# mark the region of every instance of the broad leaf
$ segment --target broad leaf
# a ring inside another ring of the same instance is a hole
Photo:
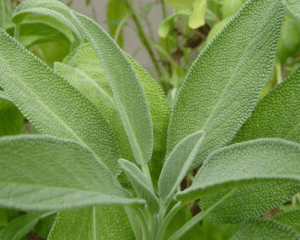
[[[10,101],[8,96],[2,91],[0,91],[0,136],[8,135],[12,135],[19,134],[22,128],[24,122],[24,118],[22,114],[16,106]]]
[[[127,217],[124,207],[120,206],[101,206],[97,207],[89,207],[91,208],[59,212],[53,227],[49,235],[48,240],[66,239],[79,240],[85,239],[102,240],[133,240],[134,238],[133,232]]]
[[[184,0],[186,1],[178,0],[166,0],[166,3],[171,7],[177,10],[188,9],[192,7],[194,2],[196,1],[194,0]]]
[[[0,0],[0,28],[6,29],[5,28],[6,17],[5,4],[5,0]]]
[[[1,240],[21,240],[27,233],[31,231],[40,219],[52,214],[53,213],[36,213],[32,212],[34,213],[29,213],[25,215],[19,217],[10,222],[9,223],[5,228],[2,234],[1,236],[0,234]]]
[[[178,187],[183,179],[187,174],[190,167],[196,156],[203,141],[204,137],[204,132],[197,132],[188,136],[181,141],[174,149],[170,154],[166,160],[163,167],[159,180],[158,184],[159,194],[161,198],[167,206],[171,201]]]
[[[300,2],[297,0],[283,0],[284,5],[286,10],[290,16],[291,17],[300,23]]]
[[[76,142],[65,140],[50,136],[38,135],[23,135],[15,137],[4,137],[0,139],[0,206],[11,208],[12,207],[26,210],[53,211],[97,205],[109,205],[113,204],[120,205],[143,204],[145,200],[137,199],[129,199],[126,191],[119,186],[113,176],[103,164],[99,162],[91,150]]]
[[[287,225],[293,228],[294,229],[300,234],[300,209],[296,209],[298,210],[294,210],[286,212],[285,212],[274,217],[273,219],[278,222],[283,223],[281,224]]]
[[[2,30],[0,30],[0,85],[11,98],[27,119],[42,133],[49,134],[77,141],[91,148],[99,159],[116,175],[120,172],[117,162],[120,155],[118,145],[111,127],[102,114],[98,111],[97,107],[66,81],[29,52],[14,39],[7,34]]]
[[[232,143],[261,138],[281,138],[294,141],[300,143],[300,113],[299,109],[300,101],[300,97],[299,93],[300,89],[300,67],[292,74],[285,81],[279,85],[265,97],[260,101],[250,117],[244,124],[238,132],[232,142]]]
[[[287,201],[299,190],[300,172],[300,145],[296,143],[280,139],[261,139],[242,143],[223,148],[210,155],[198,172],[191,187],[184,191],[177,194],[177,199],[188,202],[200,198],[200,206],[204,211],[222,199],[229,191],[232,194],[223,201],[219,203],[217,208],[212,210],[208,216],[213,222],[226,223],[235,223],[243,220],[248,217],[261,215],[269,209],[277,206]]]
[[[242,0],[230,0],[228,1],[224,1],[222,7],[222,17],[225,18],[233,16],[241,7],[244,3],[246,1]]]
[[[145,199],[147,203],[147,207],[151,213],[158,213],[159,209],[159,203],[158,199],[155,195],[154,191],[151,185],[151,184],[141,170],[134,164],[124,159],[119,159],[119,163],[121,167],[125,172],[130,181],[138,196],[139,197]]]
[[[248,240],[254,240],[252,239],[259,240],[296,240],[300,239],[300,234],[298,233],[290,227],[281,224],[273,220],[260,218],[251,218],[245,221],[245,223],[239,230],[230,240],[241,240],[239,239]]]
[[[211,152],[223,146],[231,140],[242,124],[250,115],[256,104],[260,90],[268,79],[271,72],[282,19],[282,5],[280,0],[268,1],[270,0],[250,0],[244,6],[239,13],[235,15],[219,34],[203,51],[191,67],[178,93],[173,110],[168,131],[168,142],[167,155],[171,152],[181,139],[196,131],[205,131],[206,137],[192,168],[202,163]]]
[[[12,17],[12,21],[17,24],[20,24],[24,18],[33,14],[45,15],[53,18],[68,27],[75,35],[79,42],[84,42],[84,36],[81,31],[78,25],[71,16],[70,13],[71,10],[66,5],[59,1],[55,0],[27,0],[18,5]]]
[[[122,51],[103,29],[95,22],[91,19],[75,12],[71,12],[82,28],[82,30],[87,36],[91,44],[98,56],[112,89],[117,107],[120,113],[123,124],[129,138],[135,159],[139,164],[143,165],[151,159],[153,147],[153,130],[150,112],[146,97],[142,86],[129,61],[123,53]]]

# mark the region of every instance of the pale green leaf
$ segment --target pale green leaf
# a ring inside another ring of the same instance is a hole
[[[40,135],[20,135],[15,137],[6,137],[0,138],[0,206],[11,208],[12,207],[25,210],[54,211],[75,208],[80,208],[93,205],[120,205],[143,204],[145,200],[128,198],[128,193],[117,184],[115,178],[103,164],[99,162],[91,150],[76,142],[65,140],[50,136]]]
[[[290,227],[281,224],[275,221],[270,219],[256,218],[251,218],[247,220],[244,224],[239,230],[230,240],[286,240],[299,240],[300,238],[300,234],[298,233]]]
[[[116,175],[120,172],[117,160],[120,156],[119,149],[115,136],[109,124],[102,114],[98,111],[97,107],[66,81],[29,52],[13,38],[7,35],[4,31],[0,30],[0,84],[16,105],[30,122],[42,133],[49,134],[77,141],[91,148],[99,159]]]
[[[206,45],[210,42],[211,42],[213,38],[217,35],[226,24],[230,21],[231,17],[227,17],[229,18],[226,18],[221,21],[213,26],[213,27],[209,33],[209,34],[205,43]]]
[[[159,37],[166,38],[170,31],[173,26],[174,20],[177,17],[186,16],[190,16],[192,13],[192,11],[188,9],[183,9],[185,10],[180,10],[167,18],[161,23],[159,27],[158,32]]]
[[[141,18],[146,18],[150,11],[153,5],[152,1],[151,3],[150,1],[147,5],[146,3],[146,6],[142,9],[141,14],[140,13]]]
[[[259,102],[249,119],[244,124],[238,132],[232,142],[232,143],[261,138],[282,138],[300,143],[300,113],[299,109],[300,101],[300,97],[299,93],[300,89],[300,67],[284,81]]]
[[[173,8],[177,10],[187,9],[192,8],[193,4],[196,1],[194,0],[183,0],[185,1],[181,0],[165,0],[168,5]]]
[[[29,15],[34,14],[45,15],[51,17],[55,19],[69,28],[75,35],[79,42],[84,42],[84,36],[81,31],[80,28],[71,16],[70,13],[71,10],[66,5],[59,1],[55,0],[27,0],[18,5],[12,17],[12,21],[17,24],[22,22],[21,21]]]
[[[5,25],[6,19],[5,15],[6,17],[5,4],[5,0],[0,0],[0,28],[1,28],[5,29],[6,27]]]
[[[222,223],[234,223],[239,222],[249,217],[261,215],[271,208],[274,208],[288,200],[299,190],[300,172],[300,145],[296,143],[280,139],[261,139],[237,144],[216,151],[210,155],[198,172],[191,187],[184,191],[177,193],[177,199],[185,201],[190,201],[200,198],[200,206],[204,211],[221,199],[226,194],[231,191],[231,196],[227,197],[226,200],[220,203],[217,208],[212,210],[208,216],[212,221]]]
[[[237,13],[238,11],[242,6],[244,4],[244,0],[226,0],[222,2],[224,3],[223,4],[221,9],[222,13],[222,17],[225,18],[230,17]]]
[[[188,23],[190,28],[195,29],[200,27],[204,25],[205,23],[205,16],[207,7],[206,2],[206,0],[196,0],[193,5],[193,12],[189,19],[189,23]]]
[[[40,219],[52,214],[53,213],[37,213],[33,212],[19,217],[10,222],[9,223],[5,228],[1,236],[1,240],[21,240],[27,233],[31,231]]]
[[[285,8],[285,9],[290,16],[291,17],[300,23],[300,1],[296,0],[283,0],[283,1]]]
[[[167,155],[171,152],[181,139],[196,131],[205,131],[206,137],[197,157],[192,166],[193,168],[202,163],[211,152],[223,146],[229,142],[244,122],[250,115],[255,106],[261,89],[267,80],[271,72],[282,20],[282,5],[280,0],[274,0],[271,4],[269,0],[250,0],[244,6],[230,21],[204,50],[193,64],[184,80],[177,96],[171,117],[168,132],[168,138]]]
[[[285,212],[274,217],[273,219],[276,221],[289,226],[296,230],[299,234],[300,232],[300,209],[296,209],[298,210],[293,210],[286,212]]]
[[[99,206],[97,207],[89,207],[91,208],[59,212],[53,227],[49,235],[48,240],[64,240],[68,239],[77,240],[84,240],[82,239],[91,240],[131,240],[135,239],[132,230],[123,206]]]
[[[171,201],[178,187],[183,179],[187,174],[189,169],[197,154],[205,136],[204,132],[200,131],[192,134],[188,136],[178,143],[177,145],[165,161],[158,183],[159,195],[166,205],[167,208]]]
[[[134,164],[124,159],[119,159],[119,163],[121,167],[125,172],[130,181],[138,196],[139,197],[145,199],[147,203],[147,207],[151,213],[158,213],[159,209],[159,202],[150,183],[149,182],[146,177],[140,169]]]
[[[103,67],[112,89],[117,107],[120,113],[123,124],[129,138],[135,159],[139,164],[143,164],[151,159],[153,147],[153,130],[150,111],[143,88],[129,61],[123,53],[122,51],[103,29],[95,22],[91,19],[83,15],[73,12],[73,15],[76,20],[81,25],[82,29],[87,36],[96,52]]]

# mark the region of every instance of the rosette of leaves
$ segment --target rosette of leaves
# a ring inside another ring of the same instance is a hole
[[[299,191],[300,179],[299,111],[300,69],[295,72],[257,104],[257,99],[272,70],[282,22],[283,6],[280,0],[249,0],[201,53],[190,69],[179,91],[171,114],[161,90],[146,71],[117,45],[99,25],[89,18],[64,7],[57,0],[26,0],[17,9],[12,19],[22,28],[22,15],[31,13],[49,16],[69,28],[83,42],[61,63],[54,63],[54,70],[32,54],[14,38],[0,28],[0,85],[7,97],[38,130],[41,134],[0,137],[0,207],[28,211],[26,215],[4,224],[5,228],[1,230],[1,239],[19,239],[34,227],[39,220],[57,214],[47,239],[150,239],[200,239],[199,222],[205,218],[219,224],[230,224],[241,223],[241,227],[231,239],[299,239],[299,213],[287,211],[284,216],[269,220],[258,217],[268,210],[281,205]],[[179,184],[198,164],[202,165],[190,187],[182,191]],[[201,212],[194,216],[181,217],[189,203],[200,199]]]

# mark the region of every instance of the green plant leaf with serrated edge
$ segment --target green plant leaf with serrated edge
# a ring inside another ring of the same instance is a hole
[[[212,221],[220,223],[236,223],[252,216],[256,216],[262,214],[269,209],[278,206],[288,200],[299,190],[300,172],[299,159],[300,149],[300,145],[296,143],[280,139],[258,139],[260,140],[249,141],[223,148],[211,154],[205,162],[197,174],[191,187],[182,192],[176,194],[177,199],[188,202],[200,198],[200,206],[204,211],[211,206],[212,206],[231,190],[231,196],[217,206],[219,207],[210,212],[208,216]],[[285,162],[285,168],[281,167],[283,162]],[[231,202],[235,202],[234,206]]]
[[[143,88],[129,61],[122,52],[122,51],[103,29],[91,19],[75,12],[72,12],[72,14],[87,36],[92,46],[95,50],[103,67],[105,73],[110,83],[114,96],[117,107],[120,113],[123,124],[129,138],[136,162],[143,166],[151,159],[153,148],[153,131],[150,111]]]
[[[247,2],[241,10],[235,15],[221,32],[203,51],[191,67],[176,98],[168,129],[167,154],[171,152],[177,143],[187,135],[200,130],[205,131],[206,137],[197,157],[193,164],[191,169],[202,163],[211,152],[223,146],[231,140],[242,124],[250,115],[256,104],[260,90],[267,80],[272,69],[282,18],[282,5],[280,0],[269,1],[253,0]],[[255,15],[249,14],[255,11]]]
[[[158,199],[155,195],[152,185],[140,169],[134,164],[124,159],[119,159],[119,163],[121,167],[125,172],[133,186],[138,196],[139,197],[146,200],[147,204],[147,208],[153,213],[158,213],[159,209],[159,203]]]
[[[110,125],[101,113],[97,110],[96,106],[86,98],[77,90],[73,87],[64,79],[47,66],[41,61],[35,57],[16,41],[0,29],[0,85],[11,98],[13,102],[21,111],[24,115],[41,133],[48,134],[77,141],[91,148],[99,159],[116,175],[120,173],[120,170],[117,161],[120,155],[118,146],[113,132]],[[81,121],[88,116],[88,121]],[[25,75],[24,69],[28,69]],[[27,104],[32,102],[34,104]]]
[[[300,143],[300,111],[299,113],[300,98],[299,94],[300,88],[300,68],[299,68],[265,97],[259,102],[249,119],[245,122],[232,141],[232,143],[240,142],[260,138],[282,138]]]
[[[71,10],[64,4],[56,0],[27,0],[18,5],[12,17],[12,21],[17,24],[21,24],[22,20],[28,16],[26,15],[36,14],[45,15],[51,17],[55,19],[69,28],[73,32],[76,37],[78,41],[82,43],[84,40],[84,36],[80,29],[80,28],[71,16],[70,13]]]
[[[79,240],[86,239],[105,240],[109,239],[114,240],[133,240],[134,236],[124,208],[121,206],[100,206],[96,207],[92,207],[84,209],[79,209],[67,211],[59,212],[53,227],[47,239],[49,240],[66,239]]]
[[[158,184],[159,193],[160,197],[164,202],[167,208],[168,207],[178,187],[183,179],[187,174],[191,164],[196,156],[205,136],[204,132],[200,131],[190,135],[183,139],[173,150],[165,161],[164,166],[161,173]]]
[[[298,210],[293,210],[286,212],[285,212],[274,217],[273,220],[274,220],[281,223],[282,224],[292,227],[294,229],[300,234],[300,209],[296,209]]]
[[[300,234],[290,227],[284,225],[271,219],[255,218],[251,218],[247,220],[244,224],[239,230],[230,240],[237,240],[241,239],[246,240],[254,240],[252,239],[259,240],[295,240],[300,239]]]
[[[4,137],[0,139],[0,145],[1,149],[0,158],[0,206],[7,207],[15,207],[20,209],[44,211],[54,211],[75,208],[80,208],[95,205],[120,205],[143,204],[145,200],[137,199],[130,199],[127,192],[118,185],[109,170],[98,160],[90,149],[85,147],[79,143],[50,136],[36,135],[21,135],[16,137]],[[21,148],[23,151],[13,152],[14,148]],[[13,168],[7,166],[7,162],[9,162]],[[34,176],[34,178],[28,178],[28,176]]]
[[[21,240],[28,232],[32,230],[39,220],[52,214],[54,213],[37,213],[33,212],[19,217],[10,222],[9,223],[5,228],[1,236],[1,240]]]

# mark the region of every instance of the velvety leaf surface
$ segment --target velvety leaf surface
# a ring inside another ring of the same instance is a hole
[[[230,240],[286,240],[296,240],[300,239],[300,234],[298,233],[290,227],[281,224],[273,220],[269,220],[261,218],[251,218],[245,221],[245,223],[239,230]]]
[[[125,172],[132,185],[138,196],[139,197],[146,200],[148,209],[152,213],[158,213],[159,209],[159,203],[158,199],[155,195],[153,188],[150,184],[146,177],[140,169],[134,164],[124,159],[119,159],[119,163],[121,167]]]
[[[300,22],[300,2],[297,0],[283,0],[284,5],[286,10],[291,17],[298,21],[299,24]]]
[[[287,225],[291,227],[295,230],[300,234],[300,209],[296,209],[298,210],[294,210],[286,212],[285,212],[274,217],[273,220],[274,220],[281,223],[285,225]]]
[[[84,39],[84,36],[81,31],[78,25],[70,15],[70,9],[66,5],[59,1],[55,0],[26,0],[17,6],[12,17],[12,21],[15,23],[20,23],[27,15],[36,14],[49,16],[55,19],[69,28],[75,35],[77,39],[82,43]]]
[[[280,139],[261,139],[237,144],[219,150],[210,155],[198,172],[191,187],[184,191],[177,194],[177,199],[185,201],[189,201],[200,198],[200,206],[204,211],[217,202],[231,191],[231,195],[217,205],[218,206],[209,213],[208,218],[214,222],[225,223],[234,223],[239,222],[251,216],[256,216],[261,215],[268,210],[275,207],[287,201],[299,190],[300,170],[300,145],[296,143]]]
[[[129,61],[125,56],[122,51],[104,30],[95,22],[91,19],[75,12],[71,12],[82,28],[82,30],[87,36],[92,46],[97,54],[112,88],[116,104],[120,113],[123,124],[129,138],[135,159],[139,164],[143,164],[151,159],[153,147],[153,131],[150,111],[143,88]]]
[[[180,140],[192,133],[200,130],[205,131],[206,137],[196,160],[192,166],[195,167],[203,162],[206,157],[213,151],[223,146],[230,141],[243,123],[250,115],[256,104],[260,90],[268,79],[271,72],[282,20],[282,5],[280,0],[250,0],[244,6],[230,21],[222,30],[218,36],[205,48],[191,67],[179,91],[171,117],[168,133],[168,140],[167,153],[169,154]]]
[[[101,206],[97,207],[92,207],[84,209],[65,211],[58,213],[55,223],[49,235],[48,240],[63,240],[67,239],[78,240],[86,239],[91,240],[135,240],[134,235],[132,231],[131,226],[128,220],[124,207],[120,206]]]
[[[203,141],[204,137],[204,132],[197,132],[188,136],[181,141],[174,149],[167,158],[165,162],[159,179],[158,186],[160,198],[168,205],[172,199],[178,187],[183,179],[187,174],[190,166],[194,160]]]
[[[65,140],[50,136],[38,135],[21,135],[14,137],[4,137],[0,139],[0,206],[17,208],[25,210],[36,210],[41,211],[56,210],[60,210],[93,205],[107,205],[114,204],[118,205],[141,204],[145,201],[138,199],[129,199],[127,192],[118,185],[114,177],[103,164],[99,162],[91,150],[76,142]]]
[[[27,214],[19,217],[10,222],[9,223],[5,228],[3,232],[0,236],[2,240],[20,240],[30,231],[31,231],[40,219],[49,215],[49,213],[29,213]]]
[[[5,13],[6,13],[5,8],[5,4],[4,0],[0,0],[0,28],[6,29],[5,28],[5,20],[6,22]]]
[[[0,84],[15,104],[29,121],[42,133],[49,134],[77,141],[84,145],[90,147],[97,156],[116,176],[120,171],[117,161],[120,155],[119,148],[114,134],[111,127],[106,119],[99,111],[96,106],[85,97],[76,89],[39,59],[35,57],[16,41],[2,30],[0,30]]]
[[[283,82],[279,85],[265,97],[260,101],[250,117],[243,125],[233,140],[232,143],[267,137],[270,138],[281,138],[298,142],[300,142],[300,113],[299,109],[300,101],[300,97],[299,93],[300,89],[300,69],[298,69]]]

